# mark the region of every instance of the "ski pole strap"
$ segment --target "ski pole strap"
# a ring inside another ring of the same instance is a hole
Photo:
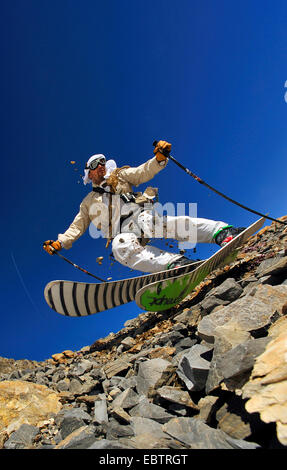
[[[255,214],[275,222],[277,222],[284,225],[287,225],[287,222],[282,221],[271,217],[250,208],[234,200],[229,197],[208,184],[199,177],[193,173],[187,168],[185,167],[173,157],[169,154],[165,152],[162,153],[176,164],[188,174],[191,176],[198,182],[214,192],[220,196],[224,198],[230,202],[246,210]],[[158,141],[154,141],[152,146],[156,146],[157,142]]]
[[[107,281],[93,274],[86,270],[87,269],[82,268],[65,257],[57,251],[53,249],[55,254],[56,254],[61,258],[73,266],[86,274],[87,274],[98,280],[102,282],[106,282]]]

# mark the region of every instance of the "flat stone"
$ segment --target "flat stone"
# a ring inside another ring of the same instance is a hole
[[[287,258],[286,256],[284,257],[280,257],[270,258],[266,260],[265,260],[260,264],[256,270],[256,275],[260,276],[260,277],[268,275],[275,275],[280,274],[285,271],[287,271]]]
[[[247,331],[253,331],[265,327],[270,324],[273,315],[277,312],[281,315],[283,307],[286,303],[287,293],[287,286],[279,285],[281,286],[259,285],[252,292],[245,296],[236,300],[230,304],[211,314],[203,318],[198,325],[198,335],[208,342],[214,342],[214,332],[217,327],[225,324],[235,317],[240,329]]]
[[[103,369],[108,379],[114,376],[127,371],[131,366],[131,364],[121,359],[117,359],[117,360],[111,362],[107,364],[103,367]]]
[[[62,439],[64,439],[75,430],[83,426],[91,421],[90,415],[80,408],[74,408],[70,409],[64,409],[59,412],[55,418],[55,422],[59,428],[61,435]]]
[[[174,387],[168,386],[164,386],[156,390],[156,395],[159,397],[176,404],[181,405],[198,410],[198,406],[193,402],[188,392],[184,390],[177,389]]]
[[[166,422],[174,416],[169,413],[162,407],[155,404],[149,402],[147,398],[142,399],[138,405],[133,408],[129,412],[131,417],[141,417],[151,419],[156,421],[161,424]]]
[[[102,439],[100,440],[96,440],[93,444],[88,447],[88,449],[129,449],[134,447],[130,447],[127,445],[125,445],[120,442],[116,440],[106,439]]]
[[[32,442],[33,444],[34,439],[39,432],[39,428],[28,424],[22,424],[17,431],[13,432],[8,440],[5,442],[4,447],[6,449],[24,449],[33,448]]]
[[[191,449],[252,449],[260,447],[260,446],[254,443],[243,441],[245,440],[233,439],[224,432],[220,430],[211,428],[199,419],[181,417],[172,419],[169,422],[162,426],[163,431],[186,445]]]
[[[94,426],[82,426],[74,431],[56,445],[53,449],[86,449],[91,447],[96,440]]]

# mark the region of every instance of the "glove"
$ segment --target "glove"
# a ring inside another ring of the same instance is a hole
[[[158,162],[164,161],[168,158],[167,154],[169,154],[171,150],[171,144],[165,141],[161,140],[159,141],[158,141],[154,150],[154,153]],[[165,153],[166,155],[163,154]]]
[[[59,251],[62,249],[62,245],[61,245],[60,241],[59,241],[48,240],[44,242],[43,245],[44,250],[49,254],[52,255],[54,254],[54,250]]]

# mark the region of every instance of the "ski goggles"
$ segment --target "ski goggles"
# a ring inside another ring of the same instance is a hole
[[[86,165],[85,169],[94,170],[98,167],[99,164],[104,165],[106,164],[106,158],[104,157],[100,157],[98,158],[97,158],[90,163],[89,166]]]

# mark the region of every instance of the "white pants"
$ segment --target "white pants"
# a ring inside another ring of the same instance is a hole
[[[181,257],[181,255],[164,251],[156,247],[147,245],[143,247],[140,243],[136,234],[128,232],[118,234],[114,239],[112,245],[113,255],[118,262],[132,269],[150,273],[161,271],[167,269],[167,265],[172,262]],[[192,218],[188,216],[166,216],[162,224],[164,232],[162,236],[184,242],[189,238],[186,229],[188,226],[192,232],[192,241],[200,243],[214,243],[213,236],[220,228],[227,226],[227,223],[200,218]],[[156,221],[151,211],[142,211],[138,218],[138,225],[144,233],[146,238],[151,238],[158,236]]]

